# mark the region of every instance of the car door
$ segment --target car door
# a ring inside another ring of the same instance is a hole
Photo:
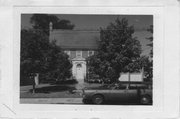
[[[109,100],[116,101],[120,101],[118,102],[125,101],[127,96],[126,93],[127,91],[125,87],[115,87],[110,90],[110,95],[111,99]]]
[[[138,99],[138,95],[139,97],[138,92],[138,91],[137,87],[129,87],[126,92],[126,97],[128,102],[136,102]],[[140,93],[140,92],[139,91],[139,93]]]

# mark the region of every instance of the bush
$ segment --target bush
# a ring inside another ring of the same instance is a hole
[[[59,80],[54,83],[56,84],[75,84],[79,82],[75,79],[71,79],[69,80]]]
[[[21,77],[20,84],[20,86],[24,86],[31,85],[33,84],[33,80],[28,77]]]

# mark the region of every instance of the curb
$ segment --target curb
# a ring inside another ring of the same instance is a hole
[[[82,99],[83,98],[20,98],[20,104],[83,104]]]

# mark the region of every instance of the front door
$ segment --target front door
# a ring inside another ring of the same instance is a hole
[[[79,63],[78,65],[77,63],[76,70],[76,79],[77,79],[79,83],[84,82],[83,68],[81,63]]]

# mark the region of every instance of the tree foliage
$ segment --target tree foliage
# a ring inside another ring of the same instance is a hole
[[[137,39],[137,38],[132,37],[133,32],[134,34],[134,30],[133,26],[129,26],[128,24],[128,20],[124,18],[122,19],[116,19],[114,23],[110,23],[107,27],[108,28],[102,29],[100,31],[100,40],[98,45],[98,49],[97,53],[93,56],[89,58],[89,63],[88,61],[90,75],[91,74],[95,74],[102,78],[103,79],[109,79],[113,81],[117,80],[119,76],[120,72],[126,72],[131,71],[131,68],[127,66],[134,62],[138,59],[140,58],[141,51],[141,47],[140,43]]]
[[[29,77],[30,74],[35,73],[40,73],[41,76],[45,77],[46,80],[58,79],[59,80],[64,80],[67,78],[71,77],[71,69],[72,65],[68,58],[70,57],[62,51],[60,47],[56,45],[55,41],[51,43],[49,41],[47,36],[44,32],[35,30],[34,29],[24,30],[25,29],[21,30],[21,60],[20,64],[21,80],[23,83],[23,79]]]
[[[35,33],[35,31],[31,29],[32,30],[23,30],[25,29],[21,30],[21,73],[24,74],[40,72],[43,70],[43,66],[45,61],[45,55],[48,51],[49,47],[49,42],[47,37],[44,33],[37,31]]]
[[[150,61],[148,56],[142,56],[138,58],[133,62],[129,64],[124,68],[126,69],[130,69],[127,71],[132,72],[139,72],[141,69],[141,72],[143,67],[143,69],[145,78],[148,79],[145,81],[150,81],[152,78],[152,62]]]
[[[50,48],[47,54],[46,59],[46,68],[48,73],[49,71],[50,77],[51,77],[55,78],[59,80],[65,80],[66,78],[70,78],[72,74],[71,73],[72,64],[71,63],[69,60],[69,56],[63,52],[61,48],[60,47],[56,45],[56,41],[54,41],[50,43]]]
[[[53,24],[54,29],[73,29],[74,25],[68,20],[63,19],[59,19],[56,15],[40,14],[35,14],[31,17],[30,21],[32,25],[33,29],[22,29],[21,32],[21,60],[20,64],[21,80],[28,77],[32,73],[39,73],[41,74],[39,75],[44,77],[44,79],[51,80],[53,79],[64,80],[67,78],[71,77],[71,69],[72,65],[68,58],[69,58],[69,56],[63,52],[63,50],[58,46],[57,46],[55,41],[54,41],[50,43],[49,40],[49,23],[52,22]]]
[[[33,14],[33,16],[32,16],[30,21],[32,24],[34,29],[35,29],[41,30],[48,35],[49,33],[49,23],[52,22],[53,24],[53,29],[72,29],[74,28],[74,24],[72,24],[69,20],[63,19],[59,19],[56,15],[40,14]]]
[[[150,53],[151,59],[153,56],[153,36],[151,36],[147,38],[150,42],[150,43],[146,45],[150,47],[151,47]],[[152,34],[153,34],[153,25],[149,25],[151,26],[146,30],[149,32]]]
[[[150,62],[149,71],[148,69],[149,73],[149,76],[147,78],[151,81],[152,81],[153,75],[153,58],[152,60],[153,56],[153,35],[151,37],[147,38],[150,42],[150,43],[146,45],[149,46],[151,48],[150,53],[151,60],[148,62]],[[148,33],[149,31],[152,35],[153,33],[153,25],[149,25],[151,26],[147,29]]]

